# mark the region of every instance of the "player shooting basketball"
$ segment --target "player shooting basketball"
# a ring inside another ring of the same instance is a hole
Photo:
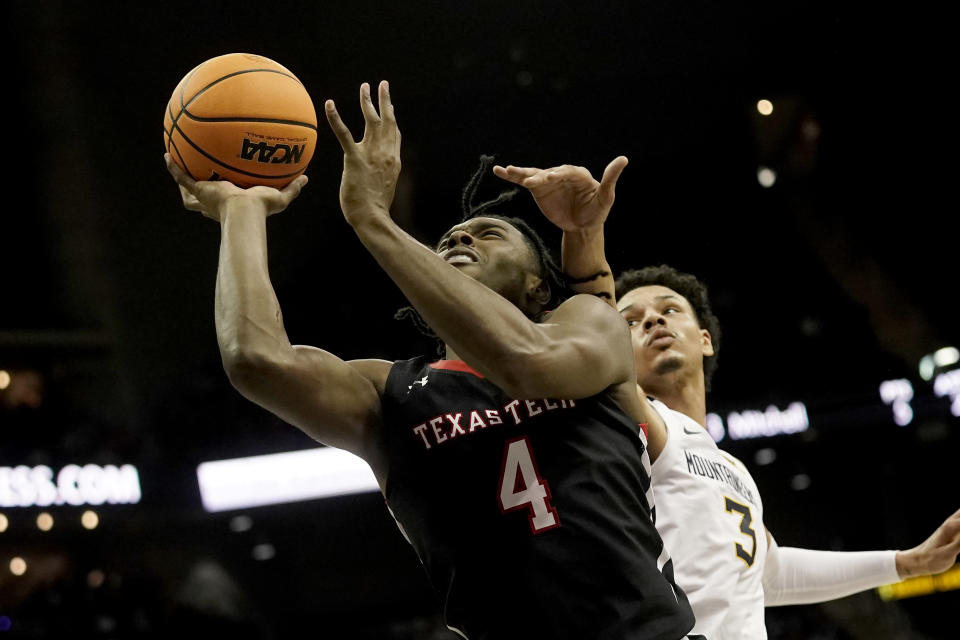
[[[960,550],[960,510],[952,515],[923,543],[907,551],[838,552],[779,547],[763,524],[763,500],[748,470],[739,460],[718,448],[706,430],[706,395],[719,346],[719,325],[710,308],[706,287],[694,277],[664,266],[625,272],[615,282],[603,251],[603,226],[613,201],[613,186],[627,162],[622,156],[609,165],[598,183],[585,168],[566,165],[544,170],[534,168],[494,167],[497,176],[528,188],[547,218],[563,230],[563,264],[578,291],[598,295],[616,306],[630,326],[639,388],[651,399],[656,411],[649,414],[649,453],[654,461],[652,477],[657,510],[656,524],[675,563],[676,581],[688,595],[697,620],[694,631],[710,638],[765,638],[764,606],[817,603],[914,576],[939,573],[953,565]]]
[[[227,182],[195,182],[167,162],[182,191],[185,206],[221,222],[221,244],[216,291],[216,327],[223,363],[232,383],[244,395],[323,443],[353,452],[369,463],[391,508],[441,597],[448,626],[466,638],[677,639],[694,625],[685,596],[671,583],[669,562],[651,519],[649,462],[636,426],[645,421],[643,403],[637,395],[629,332],[612,308],[592,296],[565,297],[551,282],[552,264],[541,242],[525,226],[487,211],[452,227],[433,251],[406,234],[388,215],[400,169],[400,137],[386,83],[380,83],[378,112],[365,83],[359,93],[366,131],[358,144],[329,100],[326,105],[327,118],[345,153],[340,198],[342,213],[360,240],[446,345],[446,358],[436,362],[424,357],[394,363],[380,360],[343,361],[328,351],[289,343],[267,269],[266,217],[285,209],[306,182],[300,177],[282,191],[264,187],[242,190]]]

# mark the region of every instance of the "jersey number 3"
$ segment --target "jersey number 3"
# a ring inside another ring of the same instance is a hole
[[[526,507],[529,509],[529,522],[532,533],[537,534],[559,526],[559,517],[550,504],[550,492],[546,481],[541,478],[534,460],[528,438],[522,437],[507,442],[500,473],[499,502],[502,513]]]
[[[752,521],[752,515],[748,506],[735,502],[729,498],[725,498],[725,510],[731,513],[735,512],[741,514],[740,531],[752,539],[752,551],[748,554],[745,549],[739,542],[735,543],[735,548],[737,556],[749,567],[754,563],[757,543],[755,530],[751,527]]]

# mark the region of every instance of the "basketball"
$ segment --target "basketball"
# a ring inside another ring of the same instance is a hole
[[[257,55],[242,53],[232,53],[208,59],[186,74],[174,90],[164,116],[164,146],[176,164],[195,180],[227,180],[243,188],[259,185],[281,188],[304,172],[314,153],[317,135],[317,118],[312,100],[304,86],[293,73],[273,60]]]

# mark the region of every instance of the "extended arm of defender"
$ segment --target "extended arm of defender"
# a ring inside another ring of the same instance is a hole
[[[898,582],[909,577],[937,574],[955,565],[960,548],[960,510],[948,517],[921,545],[904,551],[835,552],[786,547],[779,547],[767,530],[768,550],[763,579],[766,606],[774,606],[816,603],[843,597],[868,589]]]
[[[266,217],[286,207],[298,194],[306,179],[299,179],[281,192],[267,187],[256,187],[244,190],[226,182],[195,182],[168,162],[168,167],[181,187],[185,206],[219,221],[221,225],[221,243],[216,284],[215,313],[217,336],[224,367],[233,385],[247,398],[277,415],[323,443],[345,449],[364,457],[378,471],[371,435],[380,418],[380,402],[376,382],[378,373],[389,367],[388,362],[376,367],[367,362],[352,365],[320,349],[291,345],[283,326],[279,304],[270,281],[267,262]]]
[[[556,309],[547,322],[539,324],[529,320],[513,303],[443,261],[438,255],[402,231],[388,215],[400,167],[400,137],[386,83],[381,83],[379,91],[380,114],[373,105],[368,84],[362,85],[360,98],[365,120],[365,134],[358,144],[339,116],[332,101],[325,103],[327,117],[344,151],[344,170],[340,193],[342,211],[366,247],[438,335],[464,360],[515,398],[547,397],[578,398],[593,395],[615,384],[633,380],[629,333],[619,316],[601,302],[587,297],[573,298]]]
[[[899,581],[896,568],[894,551],[837,552],[804,549],[778,546],[772,539],[768,537],[769,546],[764,568],[763,582],[765,606],[778,606],[816,603],[844,597],[864,590]]]
[[[615,307],[614,277],[604,253],[604,223],[615,200],[615,185],[628,160],[623,156],[619,156],[609,163],[600,182],[596,181],[586,168],[568,165],[542,169],[532,167],[494,166],[494,173],[503,179],[525,187],[530,191],[542,212],[549,220],[563,231],[562,250],[562,265],[570,286],[576,292],[594,295],[602,298]]]

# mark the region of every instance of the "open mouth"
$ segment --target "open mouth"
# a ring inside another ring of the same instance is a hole
[[[444,260],[450,264],[465,264],[478,262],[478,256],[472,252],[462,249],[455,249],[448,252],[443,256]]]

